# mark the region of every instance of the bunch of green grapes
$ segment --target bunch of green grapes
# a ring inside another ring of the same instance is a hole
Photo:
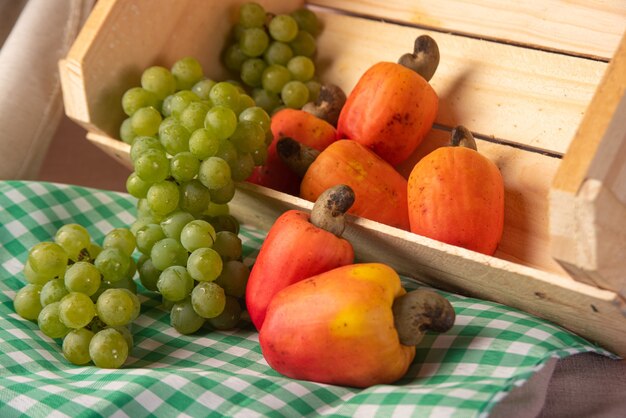
[[[138,264],[140,279],[147,289],[159,292],[171,310],[171,320],[174,327],[183,334],[194,333],[205,321],[220,329],[235,327],[243,310],[243,297],[248,270],[240,260],[242,250],[237,221],[229,213],[228,204],[235,194],[235,182],[247,179],[256,165],[263,165],[271,136],[270,117],[236,82],[224,81],[217,82],[206,77],[199,62],[195,58],[187,57],[178,61],[169,69],[158,66],[147,68],[141,76],[141,87],[130,88],[122,98],[123,109],[129,116],[121,127],[122,140],[131,143],[130,154],[134,169],[126,183],[127,191],[138,200],[138,220],[130,227],[136,237],[138,249],[143,255]]]
[[[257,104],[271,114],[284,107],[301,109],[307,102],[315,101],[320,89],[320,83],[315,80],[315,64],[313,59],[316,51],[316,39],[320,26],[316,14],[309,9],[301,8],[289,14],[274,15],[266,12],[261,4],[251,2],[240,5],[237,23],[233,27],[231,41],[227,43],[223,56],[224,65],[237,76],[251,90],[251,94]]]
[[[129,229],[123,228],[112,229],[105,237],[102,247],[92,241],[88,231],[79,224],[67,224],[58,229],[53,241],[36,244],[29,252],[24,269],[24,275],[28,283],[17,292],[14,301],[15,311],[24,319],[36,321],[40,330],[47,336],[54,339],[62,339],[62,351],[65,358],[73,364],[82,365],[92,362],[100,368],[119,368],[124,364],[133,346],[131,325],[140,313],[140,302],[137,296],[137,286],[133,279],[137,268],[132,257],[136,244],[135,237]]]

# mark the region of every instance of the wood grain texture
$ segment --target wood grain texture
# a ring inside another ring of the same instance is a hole
[[[431,82],[440,99],[440,107],[436,123],[448,127],[463,124],[479,135],[559,154],[566,151],[587,107],[606,68],[606,63],[454,35],[433,32],[376,21],[328,13],[319,13],[325,27],[319,39],[318,67],[323,80],[338,84],[347,92],[351,91],[361,75],[373,64],[380,61],[395,61],[404,53],[412,50],[415,38],[422,34],[429,34],[437,41],[441,55],[439,67]]]
[[[348,12],[433,28],[443,31],[468,34],[472,36],[522,44],[537,48],[550,49],[608,60],[612,57],[622,35],[626,29],[626,2],[619,0],[594,1],[536,0],[509,2],[494,0],[441,0],[436,2],[425,0],[308,0],[309,4],[328,7]]]

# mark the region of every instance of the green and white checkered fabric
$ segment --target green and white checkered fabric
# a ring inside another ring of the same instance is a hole
[[[611,354],[556,326],[522,312],[493,303],[442,292],[454,304],[458,319],[452,330],[444,335],[428,335],[417,352],[416,359],[405,378],[393,385],[381,385],[362,390],[287,379],[273,371],[263,359],[256,333],[249,330],[226,332],[206,332],[191,336],[181,336],[169,326],[169,314],[159,308],[160,298],[139,286],[143,310],[134,325],[135,346],[125,366],[119,371],[75,366],[63,359],[59,343],[43,335],[34,323],[22,319],[14,312],[12,300],[17,290],[25,284],[22,272],[28,249],[38,242],[49,240],[61,225],[72,222],[83,224],[98,243],[111,228],[129,226],[135,218],[135,200],[126,194],[48,183],[8,181],[0,184],[0,417],[28,416],[33,417],[51,416],[60,417],[109,416],[138,418],[154,416],[267,416],[274,417],[317,416],[375,417],[382,416],[484,416],[515,387],[522,384],[551,358],[587,352]],[[245,262],[251,265],[264,237],[264,232],[243,226],[241,234],[245,249]],[[406,280],[407,289],[417,287]]]

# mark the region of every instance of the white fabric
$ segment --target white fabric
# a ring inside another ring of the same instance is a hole
[[[6,36],[0,52],[0,147],[3,162],[0,166],[0,179],[35,179],[42,161],[63,114],[63,106],[57,62],[68,52],[95,0],[0,0],[0,36]]]

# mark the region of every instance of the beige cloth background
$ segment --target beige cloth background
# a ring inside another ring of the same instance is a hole
[[[0,167],[0,179],[35,179],[122,191],[129,170],[114,161],[84,138],[85,131],[64,116],[57,66],[58,59],[64,56],[78,32],[95,0],[0,0],[0,110],[0,154],[3,158]],[[580,354],[558,361],[554,358],[521,387],[515,388],[496,407],[489,416],[495,417],[514,418],[538,417],[542,418],[579,417],[626,418],[626,362],[613,360],[593,354]]]

